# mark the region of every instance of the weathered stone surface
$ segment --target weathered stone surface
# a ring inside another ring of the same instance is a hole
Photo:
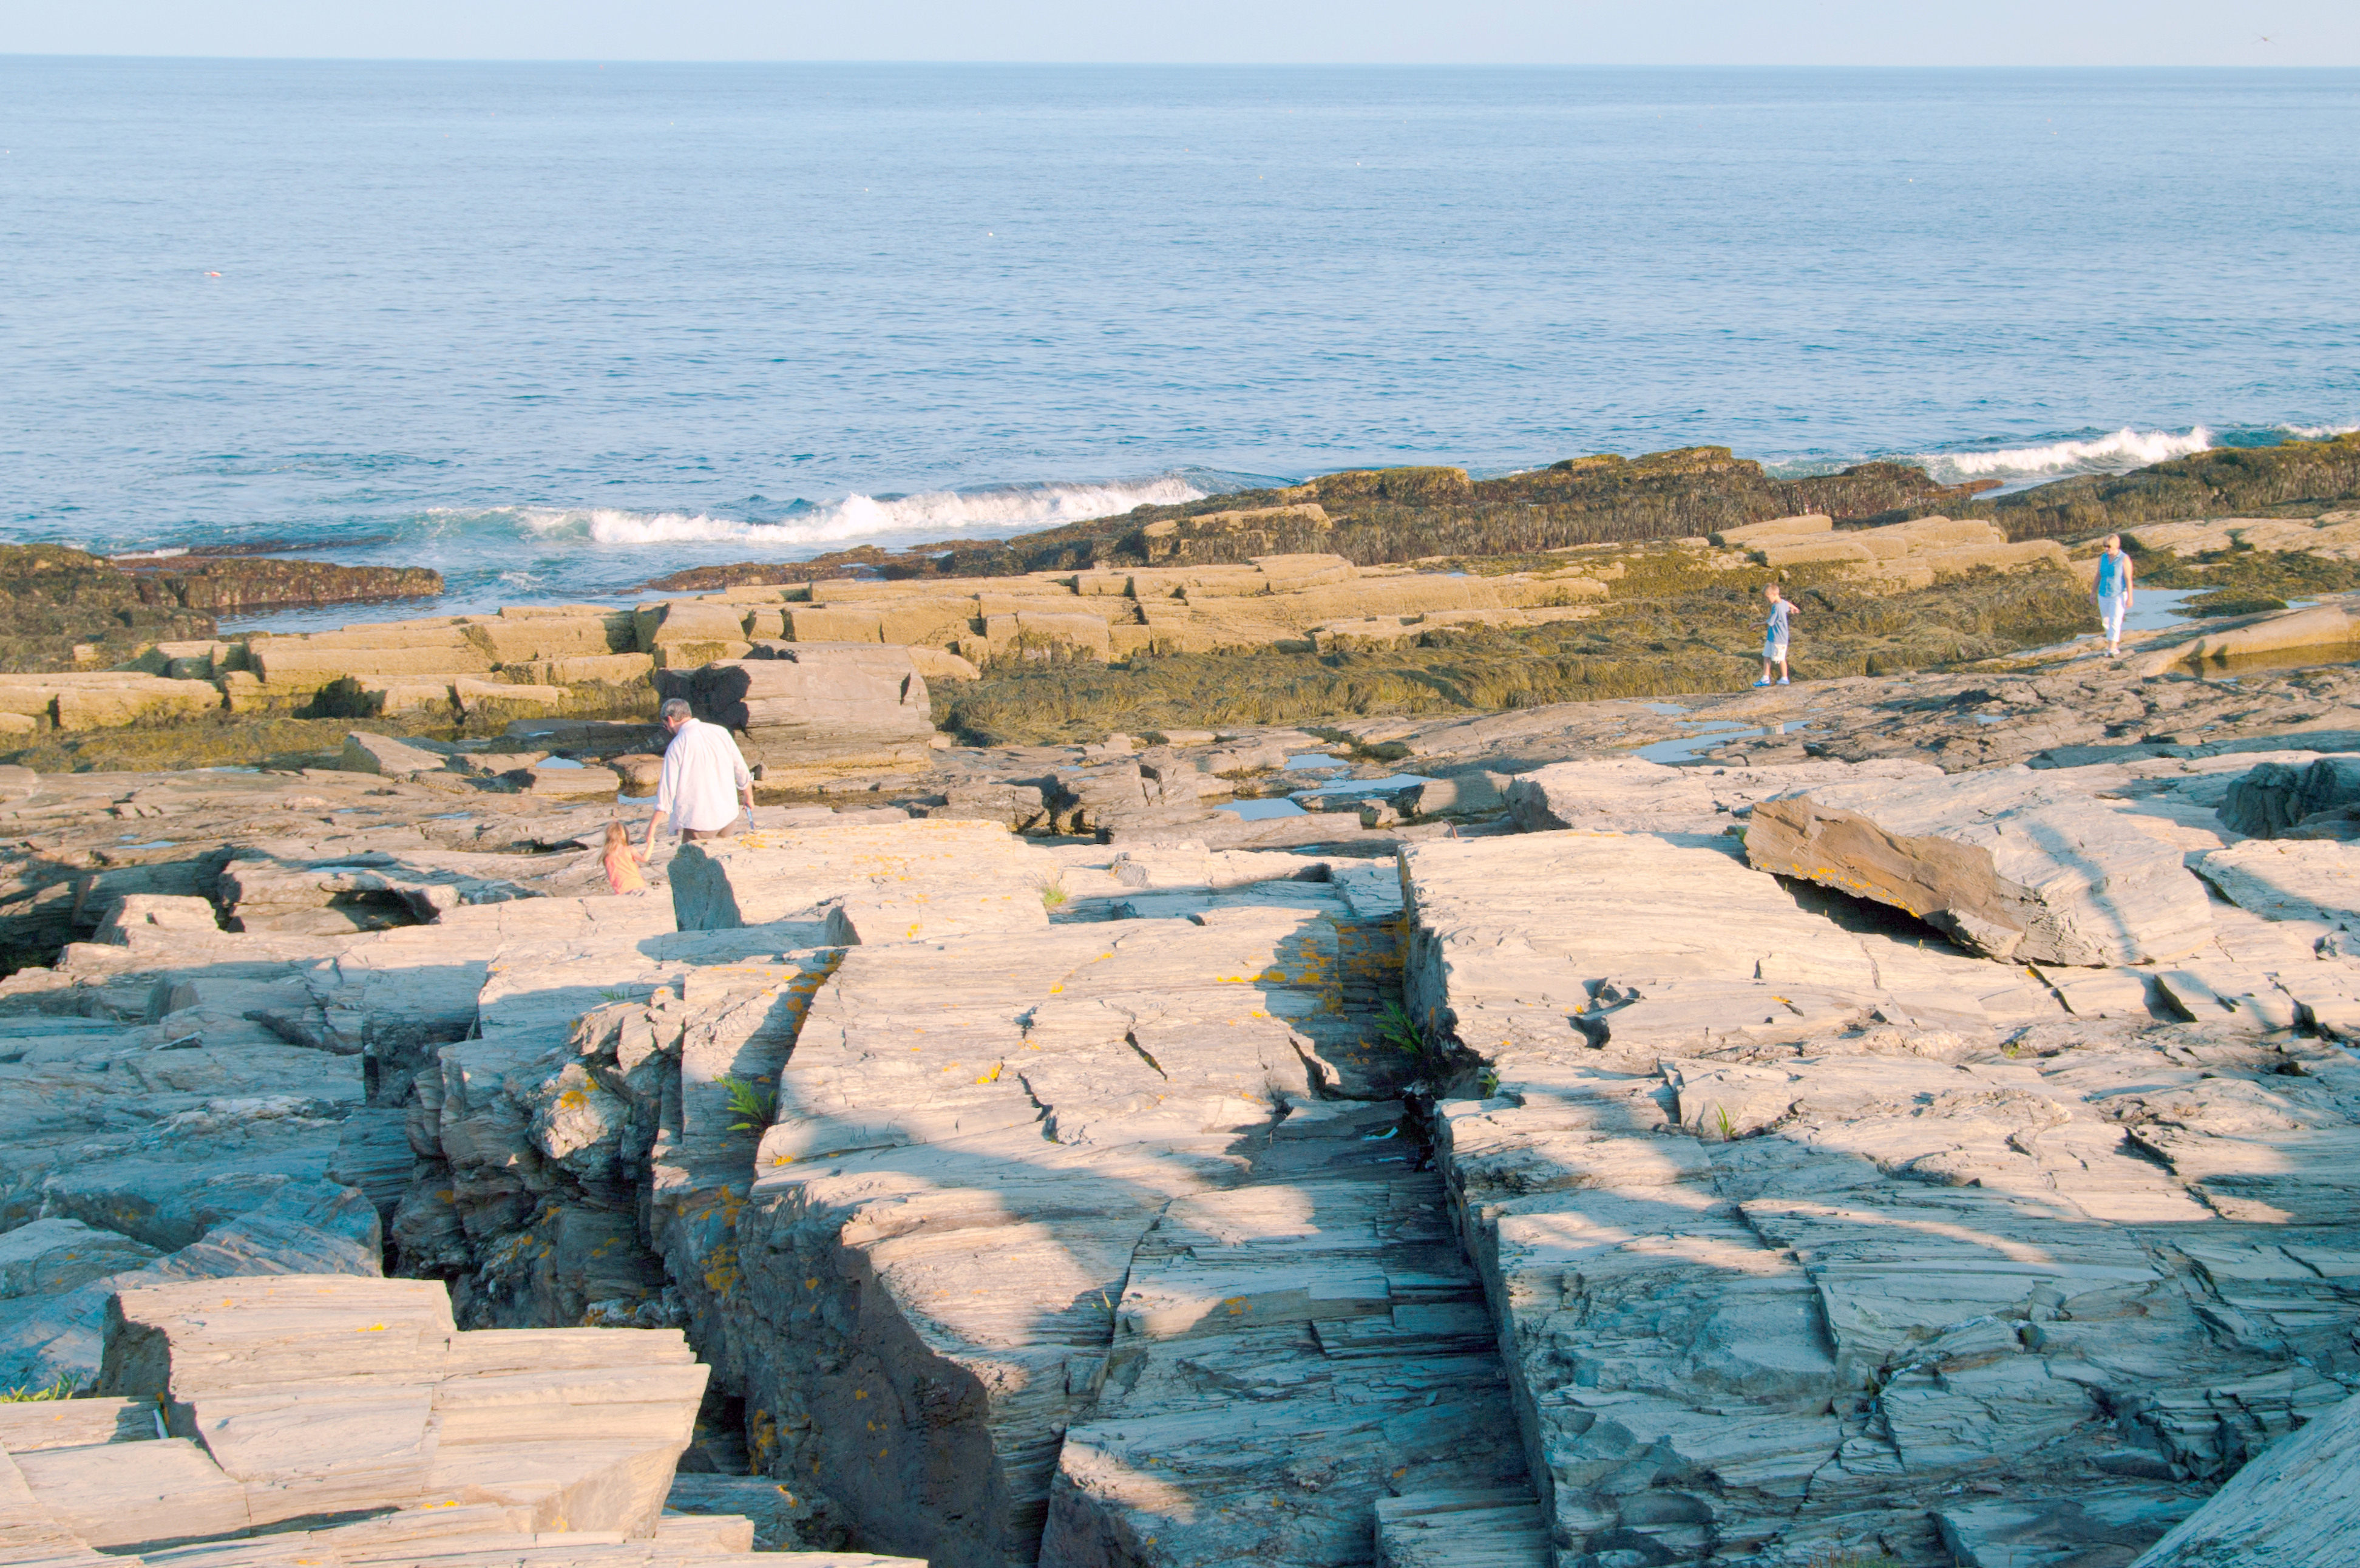
[[[1402,852],[1413,908],[1404,991],[1415,1015],[1490,1057],[1530,1047],[1601,1051],[1611,1058],[1649,1064],[1666,1053],[1793,1040],[1830,1026],[1878,1019],[1928,1027],[2059,1017],[2055,998],[2023,975],[1870,928],[1845,930],[1777,879],[1744,866],[1737,841],[1722,837],[1563,832],[1411,845]]]
[[[1040,825],[1047,812],[1043,788],[1036,784],[989,784],[953,785],[945,793],[945,805],[928,808],[928,817],[989,821],[1004,824],[1011,831],[1022,833]]]
[[[1758,1552],[1764,1562],[1878,1552],[1906,1562],[2124,1561],[2185,1518],[2206,1486],[2293,1424],[2342,1398],[2346,1328],[2360,1303],[2287,1248],[2341,1205],[2351,1066],[2317,1045],[2293,1048],[2320,1082],[2283,1077],[2279,1049],[2231,1045],[2245,1035],[2189,1033],[2179,1062],[2125,1035],[2059,1036],[2020,1062],[1993,1047],[2004,1033],[1959,1012],[1914,1025],[1825,1006],[1797,982],[1841,981],[1832,913],[1746,898],[1743,881],[1682,871],[1678,858],[1719,858],[1704,842],[1559,834],[1409,850],[1413,988],[1491,1062],[1490,1098],[1442,1105],[1437,1155],[1495,1310],[1505,1315],[1519,1416],[1560,1550],[1602,1561]],[[1655,1000],[1647,991],[1606,1011],[1607,1050],[1564,1019],[1577,1004],[1546,990],[1556,964],[1595,970],[1632,949],[1697,980],[1748,966],[1797,1016],[1765,1030],[1651,1036],[1647,1052],[1614,1057],[1614,1019]],[[1853,932],[1869,970],[1885,985],[1915,945]],[[1577,843],[1615,874],[1586,877],[1557,858]],[[1668,905],[1689,917],[1648,927],[1645,910]],[[1795,968],[1780,948],[1817,955],[1818,974]]]
[[[1753,865],[1896,906],[1936,927],[1967,948],[1997,958],[2068,964],[2131,963],[2181,957],[2201,948],[2210,930],[2203,891],[2173,848],[2122,822],[2116,814],[2023,770],[2002,770],[1964,780],[1819,784],[1755,806],[1746,831],[1746,855]]]
[[[2348,1398],[2290,1434],[2280,1438],[2244,1467],[2216,1494],[2137,1559],[2132,1568],[2270,1568],[2300,1563],[2326,1564],[2352,1561],[2360,1552],[2360,1468],[2353,1464],[2355,1439],[2360,1437],[2360,1401]]]
[[[1939,770],[1923,762],[1897,760],[1862,762],[1822,762],[1764,767],[1681,768],[1629,756],[1555,763],[1506,780],[1502,795],[1517,828],[1528,832],[1559,828],[1666,830],[1713,833],[1736,825],[1749,807],[1776,795],[1819,784],[1869,779],[1903,781],[1941,777]]]
[[[752,1563],[752,1523],[741,1518],[670,1516],[662,1508],[708,1376],[674,1331],[566,1330],[479,1335],[456,1331],[442,1284],[291,1275],[272,1279],[126,1284],[108,1303],[104,1382],[120,1396],[0,1420],[0,1528],[13,1561],[141,1562],[128,1553],[188,1542],[170,1561],[235,1568],[269,1563],[506,1563],[526,1568]],[[808,1562],[885,1563],[858,1556]]]
[[[2300,923],[2316,928],[2322,940],[2331,930],[2360,931],[2360,845],[2323,842],[2256,840],[2206,852],[2196,859],[2196,871],[2228,900],[2268,920]]]
[[[2360,804],[2360,762],[2349,758],[2322,757],[2302,765],[2267,762],[2228,785],[2218,812],[2223,824],[2236,832],[2264,839],[2332,837],[2325,829],[2338,819],[2349,819],[2348,808]],[[2320,831],[2306,831],[2318,817]]]
[[[593,846],[611,809],[556,809],[472,775],[48,776],[0,800],[20,834],[0,913],[82,943],[0,987],[0,1386],[95,1374],[103,1300],[126,1273],[198,1279],[300,1266],[370,1267],[389,1225],[397,1267],[447,1277],[460,1324],[683,1326],[716,1375],[690,1453],[810,1545],[861,1540],[957,1562],[1551,1562],[1842,1559],[2122,1563],[2353,1380],[2353,1080],[2339,1034],[2360,1031],[2360,979],[2332,887],[2290,900],[2278,867],[2220,819],[2232,784],[2262,762],[2303,767],[2349,737],[2355,685],[2335,671],[2226,685],[2044,667],[1698,700],[1339,720],[1340,736],[1244,730],[1218,747],[1285,761],[1333,742],[1374,799],[1389,756],[1475,797],[1508,779],[1543,832],[1467,817],[1366,832],[1343,813],[1268,824],[1336,844],[1320,856],[1227,850],[1242,819],[1119,828],[1114,843],[1019,842],[1000,829],[1060,767],[1204,794],[1213,734],[1165,734],[1157,749],[952,748],[931,774],[853,778],[842,809],[770,806],[803,856],[730,873],[764,922],[676,932],[661,854],[652,898],[605,897]],[[1977,768],[2046,749],[2038,786],[2257,891],[2209,904],[2197,946],[2152,966],[1993,965],[1874,904],[1748,868],[1734,835],[1773,795]],[[307,884],[333,867],[442,886],[431,872],[553,894],[412,912],[384,931],[218,930],[209,897],[223,869],[329,904],[283,905],[295,928],[363,893]],[[416,1460],[389,1406],[356,1419],[337,1398],[283,1428],[187,1427],[265,1477],[286,1453],[339,1449],[316,1494],[343,1497]],[[598,1546],[510,1541],[506,1561],[661,1563],[747,1548],[755,1524],[706,1514]],[[366,1551],[409,1563],[530,1497],[387,1516]],[[885,824],[989,835],[882,883],[857,836]],[[644,729],[542,719],[501,746],[522,756],[647,751]],[[1710,718],[1763,731],[1669,771],[1601,757]],[[930,935],[941,889],[1011,890],[1032,895],[1022,924]],[[1265,565],[1161,590],[1216,615],[1287,598]],[[358,1561],[365,1537],[296,1527],[219,1551]],[[108,1445],[137,1402],[86,1400],[39,1452]],[[1400,981],[1406,845],[1415,1033],[1378,1025]],[[993,825],[909,817],[989,803]]]
[[[2360,626],[2346,605],[2339,602],[2277,611],[2255,617],[2229,620],[2168,638],[2137,654],[2135,667],[2144,674],[2160,674],[2185,668],[2198,670],[2234,666],[2241,661],[2262,658],[2292,651],[2317,651],[2325,659],[2360,641]]]
[[[760,831],[685,846],[672,864],[672,901],[682,930],[721,929],[787,920],[837,920],[863,929],[865,941],[891,927],[896,941],[980,931],[1019,931],[1046,925],[1042,892],[1057,879],[1058,861],[992,823],[953,819]]]
[[[802,643],[765,642],[757,652],[765,656],[715,663],[692,670],[667,669],[657,677],[661,696],[686,697],[703,718],[742,732],[765,762],[766,773],[792,782],[798,769],[880,768],[924,762],[932,729],[925,681],[906,648],[863,643]]]
[[[460,630],[408,632],[389,627],[382,630],[358,629],[353,633],[257,640],[248,647],[255,671],[268,686],[297,692],[312,691],[344,678],[382,683],[396,677],[481,675],[490,672],[493,661],[462,636]],[[346,641],[345,636],[372,636],[375,641]]]

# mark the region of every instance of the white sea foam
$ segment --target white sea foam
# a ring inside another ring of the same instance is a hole
[[[935,491],[880,500],[858,493],[777,521],[754,521],[685,511],[646,512],[614,509],[508,508],[530,533],[542,538],[579,537],[605,546],[689,543],[734,543],[754,547],[804,547],[869,539],[936,537],[967,532],[1000,532],[1054,526],[1123,512],[1143,503],[1171,504],[1201,499],[1205,493],[1175,474],[1135,482],[1034,484],[962,491]]]
[[[2065,440],[2032,446],[1971,452],[1928,453],[1918,455],[1931,477],[1953,482],[1974,478],[2020,479],[2048,475],[2090,472],[2120,472],[2207,450],[2215,444],[2211,431],[2200,426],[2185,432],[2123,430],[2098,437]]]
[[[2289,435],[2300,440],[2322,440],[2360,432],[2360,423],[2320,426],[2287,425],[2278,427]]]

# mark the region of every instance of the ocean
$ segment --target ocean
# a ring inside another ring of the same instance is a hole
[[[0,59],[0,534],[120,553],[246,543],[333,560],[437,566],[452,586],[440,609],[606,598],[683,565],[1019,531],[1347,466],[1447,461],[1497,474],[1588,453],[1717,443],[1794,473],[1886,455],[2013,485],[2360,424],[2360,71],[1157,68],[341,63]]]

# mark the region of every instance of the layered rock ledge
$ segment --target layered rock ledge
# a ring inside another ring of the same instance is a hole
[[[173,1452],[225,1507],[311,1474],[229,1475],[237,1442],[172,1347],[167,1383],[126,1381],[183,1331],[148,1302],[197,1290],[246,1304],[204,1330],[275,1341],[271,1290],[343,1290],[439,1343],[596,1344],[600,1365],[669,1367],[661,1428],[682,1473],[591,1490],[744,1518],[766,1543],[886,1552],[946,1564],[1703,1563],[2126,1562],[2179,1529],[2256,1457],[2336,1411],[2360,1378],[2352,1152],[2360,1146],[2360,970],[2343,842],[2245,835],[2223,806],[2295,793],[2238,819],[2289,831],[2312,770],[2346,753],[2336,672],[2241,688],[2051,672],[2085,703],[2215,715],[2217,740],[2057,737],[2054,696],[1986,726],[2011,691],[1951,677],[1819,691],[1822,757],[1774,734],[1787,693],[1723,706],[1762,731],[1679,768],[1628,755],[1694,719],[1620,703],[1346,730],[1165,734],[1158,746],[932,751],[926,771],[664,856],[649,896],[600,892],[595,848],[613,805],[558,803],[453,762],[522,753],[355,747],[377,772],[7,778],[26,929],[73,939],[0,987],[0,1113],[11,1132],[0,1255],[8,1382],[168,1394],[199,1412]],[[2070,812],[2081,881],[2010,874],[2069,930],[2114,909],[2148,946],[1998,958],[1889,898],[1755,864],[1770,813],[1833,799],[1900,841]],[[256,1428],[379,1398],[433,1416],[453,1374],[360,1365]],[[579,1561],[666,1562],[689,1527],[635,1512]],[[1241,787],[1350,806],[1256,823],[1210,805]],[[75,1428],[71,1462],[101,1478],[135,1431]],[[572,1397],[529,1441],[615,1439]],[[2041,765],[1943,771],[1964,739]],[[367,1486],[417,1461],[389,1416]],[[372,1523],[303,1514],[270,1521],[315,1538]],[[2263,1541],[2294,1526],[2266,1496],[2243,1516]]]

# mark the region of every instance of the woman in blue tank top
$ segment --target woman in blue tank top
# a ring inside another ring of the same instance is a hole
[[[2123,550],[2120,535],[2110,535],[2105,542],[2105,551],[2098,559],[2098,568],[2094,585],[2094,595],[2107,641],[2107,656],[2119,658],[2119,645],[2125,616],[2132,603],[2134,569],[2132,560]]]

